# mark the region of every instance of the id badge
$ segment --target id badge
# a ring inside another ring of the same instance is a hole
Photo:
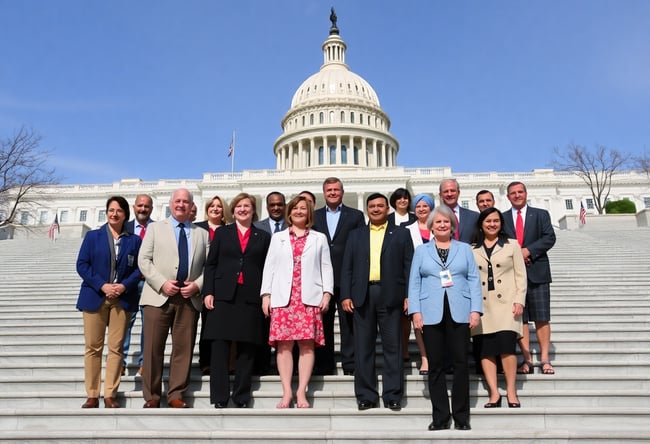
[[[127,258],[127,263],[129,267],[131,267],[133,266],[135,262],[135,258],[134,255],[128,255]]]
[[[446,269],[440,272],[441,285],[444,289],[445,288],[453,286],[452,276],[451,275],[450,270]]]

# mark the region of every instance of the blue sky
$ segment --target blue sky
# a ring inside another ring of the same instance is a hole
[[[344,0],[324,2],[319,0],[0,0],[0,136],[6,137],[23,124],[42,133],[44,147],[54,149],[53,163],[65,183],[102,183],[138,177],[144,180],[198,178],[205,172],[230,171],[230,160],[225,156],[233,129],[237,131],[235,170],[276,168],[272,145],[281,133],[280,123],[298,86],[322,65],[321,45],[329,33],[329,6],[336,7],[341,37],[348,43],[347,64],[373,86],[392,122],[391,133],[400,141],[399,165],[407,167],[451,166],[454,172],[491,171],[527,171],[550,166],[553,147],[574,143],[591,146],[596,143],[637,155],[650,149],[650,0],[547,0],[543,1],[477,0]]]

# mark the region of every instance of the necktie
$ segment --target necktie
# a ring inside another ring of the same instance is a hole
[[[140,225],[141,228],[139,236],[142,240],[143,239],[146,233],[146,226],[142,225]]]
[[[521,248],[523,246],[524,228],[523,219],[521,215],[521,211],[517,209],[516,223],[515,227],[516,237],[518,242]]]
[[[281,231],[280,228],[280,224],[281,226],[280,222],[275,222],[275,228],[274,232],[276,233],[280,231]]]
[[[177,286],[182,287],[184,282],[187,278],[188,274],[188,246],[187,239],[183,223],[179,223],[178,227],[180,228],[179,239],[178,244],[179,262],[176,280],[178,281]]]
[[[454,216],[456,220],[456,229],[454,233],[454,238],[455,240],[459,240],[460,226],[459,220],[457,216],[456,211],[454,211]]]

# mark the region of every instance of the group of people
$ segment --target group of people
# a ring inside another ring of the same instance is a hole
[[[443,180],[439,189],[440,206],[427,193],[414,196],[401,187],[389,197],[375,192],[366,197],[367,224],[362,212],[344,205],[342,180],[331,176],[323,182],[324,206],[316,210],[316,197],[306,190],[286,203],[284,194],[275,191],[266,197],[267,219],[258,221],[255,197],[242,192],[228,204],[217,195],[205,204],[206,221],[192,224],[193,195],[186,189],[175,190],[169,202],[170,217],[151,223],[152,198],[138,195],[134,205],[135,218],[131,223],[128,202],[118,195],[107,199],[107,224],[85,235],[76,266],[83,280],[77,306],[84,313],[86,408],[99,407],[101,364],[105,331],[109,330],[104,395],[105,408],[121,407],[116,397],[130,338],[130,330],[140,305],[142,316],[142,355],[138,362],[146,408],[160,407],[165,346],[170,331],[172,337],[167,404],[174,408],[189,407],[183,398],[188,386],[199,315],[203,321],[199,342],[199,365],[203,374],[210,376],[210,401],[217,408],[251,406],[252,374],[268,372],[274,347],[283,394],[276,408],[309,408],[307,389],[312,374],[336,374],[334,327],[337,312],[340,330],[340,361],[344,374],[354,376],[354,389],[359,411],[379,406],[375,345],[379,334],[383,351],[381,398],[386,409],[401,410],[404,387],[403,362],[409,359],[408,342],[412,323],[420,357],[420,374],[427,377],[433,412],[429,430],[449,429],[453,418],[456,429],[470,430],[470,410],[468,354],[472,342],[490,393],[486,408],[502,406],[497,384],[497,366],[503,366],[508,407],[520,407],[515,385],[516,373],[533,373],[527,322],[535,321],[543,374],[554,373],[550,360],[550,269],[546,253],[556,241],[548,212],[528,206],[525,184],[516,181],[508,185],[506,194],[513,208],[503,213],[494,207],[494,195],[485,189],[476,196],[480,214],[458,205],[460,190],[456,179]],[[451,407],[447,396],[446,375],[453,368]],[[517,365],[516,344],[519,342],[524,361]],[[292,380],[297,366],[298,382],[294,397]]]

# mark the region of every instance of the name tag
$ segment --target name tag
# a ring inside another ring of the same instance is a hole
[[[446,269],[440,272],[441,287],[445,288],[453,286],[452,276],[450,272],[450,270]]]
[[[135,259],[134,255],[128,255],[127,258],[127,262],[129,267],[132,267],[134,265]]]

